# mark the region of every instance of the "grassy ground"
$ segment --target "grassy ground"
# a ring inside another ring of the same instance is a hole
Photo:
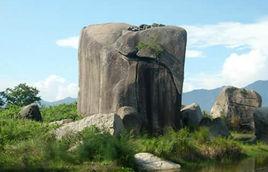
[[[268,156],[268,145],[260,142],[253,144],[245,142],[249,136],[238,133],[232,133],[232,137],[228,138],[215,138],[211,136],[206,128],[201,128],[191,133],[187,128],[177,131],[167,129],[164,135],[158,137],[154,137],[144,134],[136,136],[126,133],[118,137],[114,137],[106,133],[100,133],[96,128],[89,128],[81,133],[71,136],[60,141],[56,140],[51,132],[56,126],[49,125],[49,122],[69,118],[76,120],[80,118],[76,110],[75,104],[71,105],[64,105],[48,108],[42,108],[41,110],[44,121],[43,123],[32,121],[19,119],[18,115],[19,107],[12,107],[8,109],[0,110],[0,169],[9,169],[16,170],[21,169],[33,171],[47,170],[64,171],[134,171],[134,166],[133,155],[138,152],[149,152],[169,160],[179,163],[183,166],[188,166],[203,165],[209,163],[225,162],[237,160],[249,156]],[[74,146],[76,147],[70,150]]]

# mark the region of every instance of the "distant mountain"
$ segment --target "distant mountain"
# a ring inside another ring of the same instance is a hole
[[[47,101],[43,100],[41,100],[41,105],[46,107],[49,106],[55,106],[61,104],[70,104],[76,102],[77,100],[76,98],[68,97],[64,98],[64,99],[52,102]]]
[[[190,104],[194,102],[198,103],[200,106],[202,110],[210,111],[210,110],[214,103],[216,99],[223,87],[218,87],[220,88],[217,88],[209,90],[202,89],[194,90],[189,92],[183,93],[182,98],[182,104]],[[259,93],[262,97],[263,102],[262,105],[263,106],[268,106],[268,81],[257,81],[245,87],[247,89],[254,90]]]

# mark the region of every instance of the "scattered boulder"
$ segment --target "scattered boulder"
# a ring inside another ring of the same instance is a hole
[[[71,119],[62,119],[64,120],[55,121],[48,123],[51,125],[56,125],[61,126],[68,123],[73,122],[73,120]]]
[[[119,23],[109,23],[107,24],[91,25],[83,29],[81,33],[79,49],[79,81],[78,110],[83,116],[89,116],[95,114],[107,114],[117,112],[121,107],[128,106],[136,109],[141,118],[143,128],[148,130],[148,132],[157,133],[166,127],[171,127],[176,128],[176,119],[180,112],[182,89],[184,72],[184,68],[186,41],[186,31],[181,28],[173,26],[152,27],[142,26],[144,29],[136,31],[129,30],[130,25]]]
[[[65,124],[57,129],[55,131],[55,135],[57,139],[61,139],[63,137],[68,135],[73,134],[80,132],[86,128],[89,127],[93,126],[99,129],[104,132],[108,132],[112,135],[117,135],[124,130],[124,127],[121,118],[117,115],[113,113],[109,113],[111,114],[97,114],[89,116],[77,121],[72,122]]]
[[[40,112],[39,107],[37,104],[33,103],[31,104],[30,104],[26,106],[23,107],[19,113],[20,117],[24,119],[29,119],[37,121],[42,121],[42,117]]]
[[[197,127],[202,119],[202,112],[199,105],[195,103],[189,105],[185,105],[181,110],[181,117],[183,126],[186,127],[194,128]]]
[[[118,109],[117,113],[120,117],[122,120],[123,124],[125,128],[125,129],[134,131],[135,133],[139,133],[140,130],[142,125],[141,118],[138,113],[136,109],[130,106],[124,106]]]
[[[139,171],[166,171],[173,172],[180,171],[181,166],[178,164],[168,161],[162,159],[152,154],[148,153],[138,153],[134,156],[136,164]]]
[[[257,139],[264,141],[268,143],[268,107],[264,107],[257,109],[254,113],[255,130],[255,134]]]
[[[219,136],[226,137],[230,135],[230,133],[226,124],[223,119],[219,117],[214,119],[211,119],[207,117],[204,117],[201,121],[199,125],[201,127],[208,127],[209,131],[212,135],[212,136],[217,137]]]
[[[250,131],[254,130],[254,124],[253,113],[257,108],[261,107],[262,101],[261,96],[256,92],[251,90],[247,90],[242,88],[230,87],[225,87],[221,92],[217,98],[211,110],[211,115],[215,118],[220,117],[224,117],[227,121],[227,125],[231,128],[237,130],[246,131]]]

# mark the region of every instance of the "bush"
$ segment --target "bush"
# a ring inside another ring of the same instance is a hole
[[[161,46],[161,45],[157,43],[157,39],[156,38],[152,38],[150,39],[146,42],[139,42],[136,48],[139,50],[146,49],[144,48],[149,49],[153,52],[152,53],[157,57],[159,57],[163,54],[164,50]]]
[[[0,119],[15,119],[19,118],[19,114],[20,108],[19,106],[11,105],[9,107],[5,108],[0,108]]]
[[[29,120],[11,119],[0,119],[0,127],[1,125],[0,134],[0,144],[3,146],[7,144],[14,144],[21,141],[25,141],[26,140],[35,138],[45,134],[49,131],[50,131],[52,127],[44,123],[37,122]]]
[[[47,107],[45,107],[41,108],[41,113],[44,121],[49,122],[56,121],[64,119],[71,119],[76,120],[81,118],[77,111],[76,103],[72,103],[74,104],[63,104],[55,106]]]
[[[108,133],[101,133],[95,128],[89,128],[82,132],[82,144],[79,145],[77,149],[78,151],[78,156],[80,160],[85,161],[87,160],[99,162],[108,161],[116,161],[118,165],[119,164],[124,166],[128,166],[132,167],[133,163],[134,152],[128,143],[128,139],[122,135],[123,136],[117,137],[112,136]]]
[[[199,162],[207,160],[213,161],[215,159],[236,159],[242,156],[242,150],[239,144],[236,142],[226,138],[216,138],[211,136],[207,128],[202,128],[194,132],[191,132],[187,129],[182,129],[179,131],[168,130],[163,136],[157,137],[141,137],[133,140],[134,144],[138,147],[136,149],[139,151],[143,151],[152,153],[169,160],[179,163],[183,164],[195,162]]]

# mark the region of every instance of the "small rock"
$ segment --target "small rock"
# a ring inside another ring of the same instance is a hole
[[[189,105],[187,105],[182,108],[181,111],[182,122],[184,127],[188,127],[192,128],[197,127],[202,119],[202,115],[203,116],[199,105],[195,103]]]
[[[255,134],[257,139],[264,141],[268,143],[268,107],[264,107],[257,109],[254,113],[255,130]]]
[[[162,159],[150,153],[138,153],[134,156],[136,164],[139,171],[164,171],[175,172],[180,171],[181,166],[178,164],[168,161]]]
[[[80,132],[86,128],[93,126],[94,126],[100,130],[105,132],[109,132],[112,135],[117,135],[121,133],[124,128],[121,118],[117,115],[113,113],[109,113],[111,114],[97,114],[89,116],[86,117],[80,120],[72,122],[65,124],[59,128],[55,130],[55,134],[57,139],[61,139],[63,137],[69,135],[67,134],[72,134]]]
[[[208,127],[211,134],[215,137],[221,136],[223,137],[227,137],[231,134],[230,133],[226,124],[222,118],[219,118],[211,119],[207,117],[204,117],[201,121],[199,125],[199,126],[204,127]]]
[[[135,133],[139,133],[140,130],[142,125],[142,122],[138,113],[136,109],[130,106],[124,106],[118,109],[117,113],[120,117],[122,120],[123,124],[126,129],[134,131]]]
[[[34,103],[30,104],[26,106],[25,105],[19,113],[20,115],[23,119],[29,119],[37,121],[42,121],[42,118],[38,105]]]

